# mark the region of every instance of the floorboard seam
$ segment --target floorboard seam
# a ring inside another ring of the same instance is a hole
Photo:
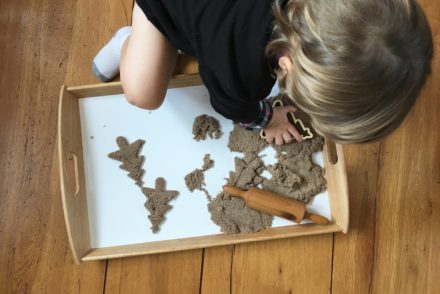
[[[129,26],[129,24],[126,8],[124,2],[124,0],[121,0],[121,1],[123,8],[125,16],[127,26],[128,24]]]
[[[105,291],[106,287],[107,276],[108,268],[108,260],[106,260],[105,265],[104,279],[103,286],[103,292],[101,293],[105,294],[106,290]]]
[[[381,159],[382,143],[379,144],[378,157],[377,169],[376,182],[376,191],[374,195],[374,205],[373,226],[373,255],[372,253],[373,259],[370,271],[370,279],[368,287],[368,294],[372,293],[373,276],[376,257],[376,235],[377,229],[376,231],[377,218],[376,220],[377,214],[377,188],[379,185],[380,174],[381,166]]]
[[[230,275],[230,294],[232,294],[232,288],[233,272],[233,266],[235,250],[235,245],[233,245],[231,257]]]
[[[331,265],[330,282],[329,293],[332,294],[333,292],[333,288],[332,290],[333,284],[333,280],[334,262],[334,257],[335,239],[335,233],[333,233],[332,244],[332,252]]]
[[[207,249],[203,248],[202,250],[201,267],[200,279],[199,288],[199,294],[201,294],[202,293],[203,279],[204,264],[205,250]]]

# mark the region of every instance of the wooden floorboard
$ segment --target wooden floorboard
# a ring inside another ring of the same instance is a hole
[[[86,83],[94,81],[90,72],[90,57],[97,48],[96,42],[104,42],[108,36],[100,36],[97,32],[126,23],[126,17],[119,8],[121,1],[95,2],[93,10],[89,10],[85,1],[2,1],[0,5],[1,36],[0,56],[1,72],[0,91],[1,95],[0,138],[0,293],[102,293],[104,288],[106,261],[89,263],[79,266],[74,264],[68,244],[61,204],[56,151],[56,127],[59,90],[62,84],[71,82]],[[109,17],[96,17],[97,10]],[[89,52],[85,49],[91,43]],[[82,55],[87,51],[89,56]]]
[[[333,234],[327,234],[325,235],[313,236],[244,244],[236,245],[233,259],[232,278],[232,293],[303,293],[307,294],[320,293],[329,293],[331,282],[332,250]]]
[[[230,246],[225,246],[210,248],[206,248],[204,252],[203,267],[203,273],[201,283],[201,294],[220,293],[226,294],[231,292],[231,272],[234,253],[234,245]]]
[[[131,258],[74,264],[68,244],[61,203],[56,152],[56,126],[59,89],[62,84],[77,85],[97,82],[90,71],[90,62],[98,50],[112,35],[117,28],[130,23],[133,0],[94,1],[90,0],[60,1],[1,0],[0,5],[0,278],[0,293],[241,293],[440,293],[440,284],[437,277],[440,270],[440,134],[438,130],[440,123],[440,56],[436,53],[433,65],[433,73],[409,118],[397,132],[382,142],[368,145],[345,147],[350,193],[351,226],[348,234],[323,235]],[[437,0],[423,0],[435,37],[436,50],[440,50],[440,6]],[[197,64],[187,56],[180,56],[175,73],[197,72]]]
[[[397,132],[379,143],[362,146],[346,146],[346,152],[350,191],[350,234],[336,236],[334,251],[333,293],[440,293],[440,284],[434,277],[440,268],[440,138],[438,130],[431,130],[440,124],[439,82],[440,60],[439,50],[440,22],[440,6],[438,1],[420,1],[427,13],[433,32],[436,52],[432,66],[432,74],[409,117]]]
[[[349,183],[350,207],[350,228],[348,234],[335,234],[333,261],[333,270],[332,293],[369,293],[373,266],[375,231],[375,208],[377,193],[377,185],[379,164],[380,148],[380,143],[366,145],[348,146],[344,146],[344,152]]]
[[[203,250],[188,251],[130,258],[111,260],[108,265],[105,292],[110,294],[117,293],[178,293],[186,294],[199,293],[200,289],[202,262],[202,254]]]
[[[100,263],[87,265],[84,269],[77,268],[73,263],[65,237],[65,229],[59,225],[63,220],[58,194],[60,190],[50,177],[57,178],[57,173],[53,164],[56,126],[56,102],[59,90],[59,84],[63,82],[67,57],[64,53],[68,51],[70,44],[69,26],[75,17],[73,5],[65,2],[36,3],[32,1],[9,2],[7,6],[2,0],[2,15],[1,68],[1,130],[0,208],[0,288],[2,293],[15,293],[38,292],[44,289],[67,289],[74,291],[87,288],[90,293],[96,293],[102,290],[103,277]],[[66,23],[57,23],[62,34],[48,27],[56,21],[60,14],[64,16]],[[97,281],[92,284],[83,278],[88,275]]]
[[[432,130],[432,126],[440,126],[440,55],[438,54],[440,47],[439,37],[440,33],[440,7],[438,3],[423,1],[429,13],[436,42],[436,54],[434,58],[432,75],[406,122],[399,130],[382,143],[380,158],[379,181],[376,209],[376,230],[374,264],[371,289],[373,293],[385,292],[390,293],[440,293],[440,284],[437,274],[440,270],[440,135],[438,130]]]

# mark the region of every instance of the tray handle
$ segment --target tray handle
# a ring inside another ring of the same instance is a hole
[[[342,145],[331,141],[326,140],[324,146],[324,151],[325,171],[327,182],[327,189],[329,194],[332,217],[337,225],[339,225],[343,233],[347,233],[349,225],[349,203],[348,190],[347,177],[344,154]]]
[[[67,88],[63,86],[60,94],[58,118],[58,154],[59,162],[61,194],[68,238],[75,262],[79,264],[83,258],[91,248],[90,237],[85,179],[80,118],[79,107],[79,100],[77,96],[69,92]]]
[[[336,149],[336,145],[333,141],[327,140],[325,140],[325,146],[327,150],[327,154],[328,162],[333,165],[337,164],[338,162],[338,153]]]
[[[74,197],[78,195],[80,191],[79,175],[78,164],[78,157],[75,153],[71,152],[67,154],[66,157],[68,161],[73,161],[73,166],[74,174],[73,174],[75,190],[72,196]]]

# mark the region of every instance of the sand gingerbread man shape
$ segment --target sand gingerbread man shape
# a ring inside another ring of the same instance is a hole
[[[120,136],[115,139],[120,149],[116,151],[109,153],[108,157],[115,160],[121,161],[122,163],[119,167],[124,170],[129,172],[128,176],[137,182],[136,183],[140,188],[142,185],[141,179],[144,173],[142,166],[144,158],[143,156],[139,156],[139,152],[145,141],[140,139],[130,144],[128,142],[124,137]]]
[[[161,224],[165,219],[164,214],[173,207],[167,203],[176,197],[180,192],[172,190],[166,191],[166,182],[164,178],[160,177],[155,180],[155,189],[149,188],[142,188],[142,192],[144,193],[147,198],[147,202],[145,204],[145,208],[151,213],[148,217],[152,225],[151,230],[152,228],[153,233],[158,233]]]

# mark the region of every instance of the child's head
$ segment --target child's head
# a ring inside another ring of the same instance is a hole
[[[272,41],[268,45],[266,51],[269,57],[282,56],[288,57],[292,65],[290,74],[281,68],[277,72],[280,85],[301,109],[310,114],[315,130],[327,137],[340,143],[357,143],[374,141],[390,133],[399,126],[414,103],[426,79],[432,54],[432,42],[430,29],[423,11],[415,0],[290,0],[282,10],[276,1],[275,8],[276,27]]]

